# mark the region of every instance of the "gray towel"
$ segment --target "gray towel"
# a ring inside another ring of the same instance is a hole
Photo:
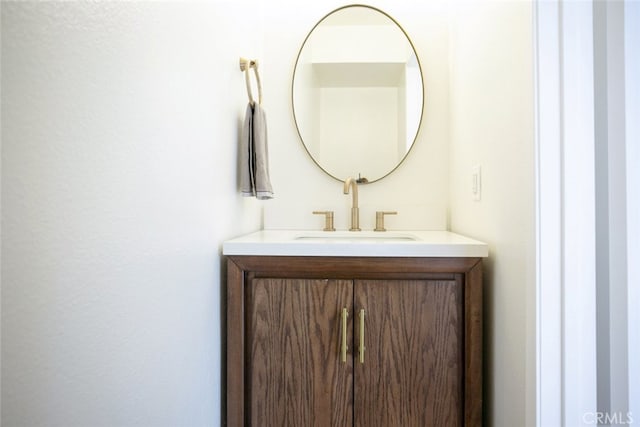
[[[268,148],[266,119],[266,115],[264,109],[259,104],[250,102],[247,107],[241,138],[240,169],[241,167],[241,191],[243,196],[250,197],[254,196],[259,199],[269,199],[274,197],[269,175]]]

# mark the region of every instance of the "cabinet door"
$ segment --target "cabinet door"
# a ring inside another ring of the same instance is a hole
[[[353,424],[353,389],[352,326],[353,282],[341,280],[316,280],[259,278],[251,280],[246,289],[246,343],[248,355],[247,374],[248,419],[251,426],[347,426]],[[341,357],[342,329],[342,308],[347,308],[349,314],[346,337],[349,348],[345,363]]]
[[[363,364],[355,357],[355,387],[354,410],[355,425],[364,427],[383,426],[462,426],[464,418],[463,409],[464,332],[463,301],[461,280],[410,280],[406,281],[398,280],[355,281],[355,332],[356,354],[360,332],[360,323],[357,316],[361,309],[365,309],[364,332],[365,352]]]

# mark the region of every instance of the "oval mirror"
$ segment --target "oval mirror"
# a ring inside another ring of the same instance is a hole
[[[422,119],[423,103],[423,83],[420,65],[414,47],[403,29],[387,14],[371,6],[352,5],[340,8],[328,14],[315,25],[302,44],[294,70],[292,88],[292,104],[297,130],[306,149],[316,164],[331,176],[342,181],[349,177],[357,178],[362,183],[376,181],[391,173],[405,158],[413,145]]]

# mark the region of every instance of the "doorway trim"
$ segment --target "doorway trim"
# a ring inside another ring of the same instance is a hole
[[[535,1],[534,6],[535,97],[536,219],[536,426],[593,425],[587,415],[597,408],[595,295],[595,205],[593,55],[593,6],[591,2],[559,2]]]

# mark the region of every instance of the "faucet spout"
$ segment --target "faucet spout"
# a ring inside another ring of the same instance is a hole
[[[358,195],[358,190],[357,181],[351,177],[345,179],[343,192],[346,196],[351,191],[352,197],[351,220],[351,226],[349,231],[362,231],[359,227],[359,218]]]

